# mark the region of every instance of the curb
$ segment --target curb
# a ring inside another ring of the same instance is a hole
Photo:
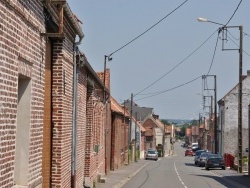
[[[136,171],[129,176],[122,180],[113,187],[114,188],[121,188],[133,177],[142,169],[150,163],[146,163],[142,166]]]

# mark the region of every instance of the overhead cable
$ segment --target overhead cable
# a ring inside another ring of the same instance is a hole
[[[183,63],[197,51],[213,36],[216,32],[217,30],[218,32],[218,29],[212,33],[204,42],[200,45],[191,53],[185,58],[175,66],[169,71],[155,81],[148,86],[143,89],[134,95],[135,96],[141,93],[152,86],[153,85],[159,81],[163,78],[170,73],[180,65]]]
[[[109,57],[113,55],[114,54],[127,46],[133,42],[137,39],[144,35],[145,34],[152,29],[161,22],[173,13],[185,4],[188,0],[186,0],[182,3],[168,14],[165,16],[152,26],[142,33],[127,43],[110,54]]]
[[[221,29],[218,29],[218,33],[216,42],[214,50],[212,59],[209,69],[207,73],[207,75],[210,73],[214,60],[217,47],[219,36],[219,35],[221,31]]]
[[[134,100],[136,101],[148,98],[154,97],[154,96],[162,94],[176,89],[183,86],[191,83],[192,82],[193,82],[202,77],[203,76],[200,76],[196,78],[189,81],[185,83],[174,87],[163,91],[156,92],[149,96]]]
[[[242,2],[242,0],[240,0],[240,1],[237,7],[232,15],[228,21],[225,25],[226,27],[228,24],[232,19],[237,11],[239,7]]]

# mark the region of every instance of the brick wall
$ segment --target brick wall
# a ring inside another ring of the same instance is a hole
[[[87,92],[87,73],[85,69],[81,69],[78,78],[78,103],[77,118],[78,116],[77,123],[77,150],[76,157],[77,155],[76,162],[76,178],[77,186],[75,187],[82,187],[84,180],[85,153],[84,149],[85,147],[86,127],[86,120],[87,122],[86,116],[86,112],[87,106],[86,108]]]
[[[42,180],[41,176],[42,144],[43,116],[43,91],[44,77],[43,79],[44,64],[43,60],[44,54],[43,50],[45,45],[44,39],[40,38],[40,33],[44,28],[43,8],[40,1],[21,1],[13,0],[11,1],[0,1],[0,15],[1,19],[0,36],[0,116],[0,138],[1,142],[0,147],[0,162],[1,166],[0,173],[0,187],[2,188],[13,187],[15,184],[13,179],[14,175],[15,150],[16,146],[16,132],[18,125],[16,121],[17,117],[17,108],[18,102],[17,98],[18,94],[18,78],[21,77],[32,80],[30,101],[31,103],[30,112],[30,134],[27,172],[28,176],[26,186],[34,187],[40,184]]]
[[[114,112],[112,114],[112,121],[111,138],[112,142],[111,147],[111,170],[113,170],[117,169],[123,165],[124,165],[126,157],[125,154],[126,149],[127,145],[127,139],[128,135],[127,134],[127,130],[128,124],[124,124],[123,122],[125,117]]]
[[[97,179],[98,172],[99,173],[104,174],[105,172],[105,148],[106,150],[105,143],[105,107],[102,101],[101,102],[102,97],[101,96],[102,92],[98,92],[98,88],[96,88],[90,83],[89,83],[87,88],[87,115],[86,134],[85,143],[86,141],[85,152],[85,163],[84,174],[85,178],[90,178],[88,179],[92,182]]]

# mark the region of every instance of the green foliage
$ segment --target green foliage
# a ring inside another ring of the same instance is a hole
[[[169,120],[163,119],[161,119],[161,122],[166,125],[172,125],[167,121]]]

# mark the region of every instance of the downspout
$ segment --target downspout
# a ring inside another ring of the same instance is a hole
[[[78,67],[80,66],[80,60],[81,62],[79,47],[78,49],[78,45],[80,45],[82,40],[84,36],[82,32],[78,32],[79,40],[79,41],[74,43],[73,52],[73,118],[72,137],[72,156],[71,175],[71,188],[75,188],[76,186],[76,162],[77,144],[77,110],[78,102],[77,98],[78,94],[78,74],[79,72],[77,68]],[[78,64],[77,66],[76,57],[78,54],[79,60]]]
[[[79,55],[79,51],[77,46],[75,42],[74,46],[74,49],[73,54],[74,52],[73,59],[73,97],[73,117],[72,136],[72,155],[71,174],[71,186],[72,188],[76,187],[76,161],[77,143],[76,145],[77,139],[77,108],[78,102],[77,104],[78,89],[77,85],[78,81],[78,74],[76,58],[78,52]],[[79,60],[80,62],[80,57]]]
[[[79,40],[79,41],[74,43],[73,52],[73,118],[72,137],[72,155],[71,174],[71,188],[75,188],[76,186],[76,164],[77,142],[77,110],[78,102],[77,98],[78,94],[78,76],[79,70],[77,69],[80,65],[81,58],[80,57],[80,52],[78,48],[78,45],[80,45],[83,38],[84,37],[83,34],[78,32]],[[76,60],[76,56],[78,55],[79,62],[77,64]]]

